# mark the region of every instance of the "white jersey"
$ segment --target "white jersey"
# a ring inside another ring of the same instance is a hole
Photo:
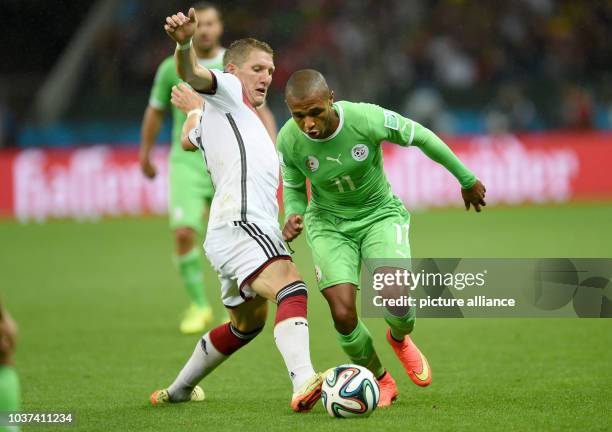
[[[214,78],[213,89],[210,93],[202,93],[205,100],[203,113],[199,127],[192,130],[189,135],[189,140],[201,150],[206,162],[215,190],[210,212],[209,228],[236,221],[270,223],[278,224],[278,213],[277,192],[279,184],[279,160],[273,143],[259,117],[244,95],[241,82],[235,75],[211,69]]]

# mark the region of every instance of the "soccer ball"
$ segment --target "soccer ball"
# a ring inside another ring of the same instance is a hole
[[[331,417],[343,418],[361,416],[369,416],[377,406],[380,394],[380,390],[377,382],[372,373],[364,367],[352,364],[345,364],[334,368],[329,371],[325,377],[322,386],[321,402]]]

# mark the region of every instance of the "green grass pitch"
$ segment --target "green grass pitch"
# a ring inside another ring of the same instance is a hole
[[[289,410],[290,387],[282,359],[274,347],[271,324],[255,341],[242,350],[205,380],[206,402],[151,408],[147,399],[153,389],[169,384],[193,349],[198,337],[180,336],[177,327],[186,299],[171,263],[171,238],[164,218],[110,220],[99,223],[54,222],[47,225],[0,223],[0,256],[1,294],[21,327],[16,365],[22,380],[23,411],[74,411],[77,425],[66,430],[106,431],[110,430],[201,431],[242,430],[324,431],[345,430],[393,431],[498,430],[612,430],[612,320],[566,319],[418,319],[414,338],[431,362],[434,383],[424,390],[411,384],[384,338],[384,321],[367,320],[381,358],[399,384],[400,398],[392,408],[376,411],[369,419],[331,420],[319,404],[311,414],[297,415]],[[572,206],[488,209],[479,215],[456,209],[413,214],[411,238],[414,257],[612,257],[612,204]],[[335,340],[330,314],[316,288],[309,253],[303,238],[294,243],[296,262],[310,288],[309,311],[312,359],[319,370],[347,361]],[[207,288],[218,312],[217,278],[207,266]],[[23,430],[46,430],[39,427]]]

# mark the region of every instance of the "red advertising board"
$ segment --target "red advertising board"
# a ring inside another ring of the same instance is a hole
[[[92,220],[107,216],[162,214],[167,210],[167,152],[160,150],[155,156],[159,174],[154,181],[147,180],[140,173],[137,149],[106,146],[95,146],[56,150],[44,149],[6,150],[0,151],[0,215],[25,220],[43,221],[48,218],[73,218],[81,220]],[[612,200],[612,133],[568,133],[556,132],[534,134],[466,137],[450,137],[445,140],[465,164],[470,167],[487,186],[487,202],[514,205],[530,203],[566,202],[576,200]],[[446,170],[430,160],[418,148],[404,148],[386,143],[384,147],[385,169],[394,191],[410,209],[461,205],[457,182]]]
[[[31,220],[42,221],[48,218],[74,218],[80,220],[94,220],[104,216],[164,214],[167,207],[167,153],[161,150],[154,155],[159,172],[153,181],[144,178],[140,172],[137,149],[105,146],[95,146],[60,150],[34,149],[0,152],[0,215],[13,216],[23,221]]]
[[[564,202],[575,200],[601,200],[612,199],[612,172],[609,168],[612,162],[612,133],[569,133],[555,132],[531,134],[464,137],[450,137],[445,140],[462,161],[487,185],[487,204],[501,203],[510,205],[528,203]],[[387,143],[384,147],[385,157],[385,168],[394,191],[410,208],[424,208],[462,204],[456,180],[445,170],[429,159],[416,148],[405,149]]]

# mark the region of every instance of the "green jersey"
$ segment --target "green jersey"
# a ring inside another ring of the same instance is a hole
[[[158,68],[154,81],[149,100],[149,105],[161,110],[165,110],[170,106],[173,120],[172,127],[172,136],[171,159],[180,158],[189,158],[195,160],[201,168],[202,161],[201,156],[194,152],[185,152],[181,147],[181,132],[183,124],[186,119],[186,115],[170,103],[172,87],[182,82],[176,71],[176,64],[173,55],[164,60]],[[220,49],[219,53],[215,58],[209,59],[197,59],[200,65],[209,69],[216,69],[223,70],[223,55],[226,49]]]
[[[302,132],[293,118],[288,120],[278,134],[277,141],[283,175],[285,215],[304,214],[307,204],[305,178],[309,178],[311,185],[311,208],[328,212],[340,218],[349,219],[361,218],[384,206],[394,199],[392,192],[384,171],[381,143],[386,141],[403,146],[417,145],[427,156],[443,165],[456,177],[463,188],[471,188],[476,181],[475,175],[463,165],[446,145],[433,132],[417,123],[394,112],[372,104],[341,101],[333,105],[339,117],[339,125],[332,135],[324,139],[312,139]]]

